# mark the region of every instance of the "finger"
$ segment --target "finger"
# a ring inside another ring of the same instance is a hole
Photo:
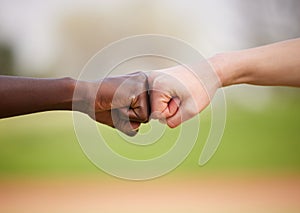
[[[113,90],[113,94],[111,107],[116,108],[131,107],[133,103],[135,104],[135,108],[139,106],[139,104],[143,104],[143,107],[147,107],[148,102],[148,98],[147,94],[148,90],[148,84],[147,77],[144,73],[140,72],[132,74],[129,74],[125,76],[121,76],[113,78],[114,82],[110,84],[114,84],[113,88],[110,89]]]
[[[177,111],[180,105],[180,101],[178,97],[176,97],[174,98],[170,99],[172,100],[168,103],[168,107],[169,108],[165,109],[169,111],[167,112],[165,117],[168,118],[173,116]]]
[[[148,89],[139,94],[132,102],[129,108],[129,110],[127,110],[128,116],[131,119],[140,122],[146,122],[149,120],[150,110],[150,104],[148,92]]]
[[[143,109],[137,109],[139,108],[134,109],[128,108],[119,108],[119,113],[120,119],[132,121],[137,122],[144,123],[148,121],[148,113],[143,112],[139,112],[139,111],[143,111]]]
[[[191,101],[186,101],[181,104],[177,111],[173,116],[166,119],[167,124],[170,128],[174,128],[181,124],[183,122],[190,119],[199,113],[198,112],[196,105]]]
[[[112,114],[113,126],[122,132],[130,136],[132,136],[136,135],[139,129],[140,123],[141,122],[131,121],[126,118],[127,119],[122,119],[120,115],[120,111],[117,109],[116,109],[112,111]]]
[[[150,117],[154,119],[163,119],[172,115],[169,111],[168,106],[169,103],[172,98],[172,97],[164,92],[156,90],[151,90],[150,93],[151,112],[151,116]]]
[[[120,119],[115,125],[116,128],[122,132],[128,135],[129,136],[133,136],[137,134],[139,130],[140,123],[138,122],[129,121]]]
[[[148,121],[149,120],[150,108],[149,98],[148,91],[144,91],[135,98],[132,102],[130,107],[127,107],[119,108],[119,114],[122,119],[127,119],[127,120],[139,122],[144,123]]]
[[[113,128],[115,128],[124,133],[130,136],[133,136],[137,134],[140,123],[138,122],[130,121],[121,119],[117,110],[110,110],[106,111],[100,112],[96,114],[96,121],[109,126]]]
[[[148,92],[148,85],[147,76],[141,72],[133,73],[129,75],[130,77],[127,76],[127,79],[122,82],[118,87],[113,98],[112,104],[112,108],[116,109],[120,109],[120,116],[124,119],[140,122],[146,122],[149,120],[150,108]]]
[[[112,113],[112,111],[110,110],[105,111],[99,112],[95,114],[95,119],[96,121],[101,123],[104,124],[105,124],[114,128],[114,123],[111,115]]]
[[[174,128],[181,124],[183,122],[183,118],[182,118],[184,114],[181,106],[177,111],[175,115],[167,119],[166,120],[167,125],[171,128]]]
[[[174,116],[178,109],[180,104],[180,102],[179,98],[176,97],[172,99],[171,100],[168,104],[168,106],[165,110],[165,111],[168,110],[168,112],[166,114],[162,113],[163,118],[161,118],[160,117],[159,122],[163,124],[167,124],[167,120],[166,119],[170,117]]]

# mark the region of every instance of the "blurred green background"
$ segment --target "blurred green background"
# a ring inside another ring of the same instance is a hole
[[[300,28],[299,1],[293,0],[285,1],[262,1],[258,3],[234,0],[228,1],[119,1],[82,1],[46,1],[42,3],[34,0],[22,4],[12,1],[0,1],[0,74],[39,77],[57,77],[70,76],[76,78],[87,61],[99,50],[110,43],[128,36],[150,33],[174,36],[189,43],[207,57],[219,52],[229,51],[257,46],[300,36]],[[175,172],[191,172],[198,173],[216,171],[222,172],[243,171],[288,171],[299,172],[300,161],[299,148],[299,117],[300,93],[298,89],[271,87],[267,88],[241,85],[225,89],[228,107],[227,122],[223,139],[218,151],[211,161],[203,167],[199,167],[197,162],[210,126],[210,109],[202,113],[201,133],[191,155],[187,159]],[[89,162],[81,150],[74,133],[71,112],[46,112],[38,114],[0,120],[0,174],[5,175],[47,175],[92,174],[101,172]],[[151,146],[142,148],[125,143],[110,144],[113,148],[130,157],[152,157],[169,149],[173,141],[171,137]],[[156,67],[156,64],[148,66]]]
[[[227,122],[221,144],[212,159],[203,167],[198,166],[198,160],[210,127],[210,107],[201,113],[200,134],[195,146],[185,161],[168,175],[151,181],[135,182],[120,180],[106,174],[91,163],[82,151],[75,135],[71,112],[54,111],[4,119],[0,119],[0,212],[146,212],[250,212],[299,212],[300,186],[300,89],[281,87],[262,87],[241,85],[225,88],[227,108]],[[87,61],[97,52],[110,43],[126,37],[141,34],[161,34],[178,38],[187,42],[208,58],[216,53],[244,49],[279,41],[300,37],[300,0],[258,0],[254,1],[232,0],[154,0],[150,1],[134,0],[54,0],[42,1],[34,0],[26,1],[0,0],[0,75],[9,75],[39,77],[69,77],[77,78]],[[120,154],[137,159],[146,159],[157,156],[169,149],[178,133],[179,129],[167,130],[168,135],[153,145],[142,147],[122,141],[110,140],[109,145]],[[99,124],[99,128],[108,136],[116,131]],[[145,67],[160,67],[164,64],[150,61]],[[145,124],[140,131],[146,131],[150,128]]]
[[[300,105],[300,99],[282,98],[273,99],[263,110],[256,111],[246,110],[234,104],[228,103],[227,123],[222,141],[218,150],[211,160],[203,167],[197,166],[198,159],[210,127],[210,111],[209,107],[201,116],[200,135],[192,152],[184,162],[172,173],[196,173],[200,174],[214,172],[222,173],[251,172],[265,173],[300,172],[300,138],[299,134],[300,128],[300,115],[299,111]],[[71,112],[48,112],[0,120],[0,176],[57,176],[105,174],[93,165],[83,153],[77,140],[73,127]],[[130,158],[145,159],[158,156],[168,150],[176,138],[178,129],[165,132],[169,137],[154,144],[144,147],[137,146],[124,141],[118,142],[113,139],[109,144],[115,151]],[[116,130],[100,125],[109,136]],[[141,131],[148,127],[144,126]]]

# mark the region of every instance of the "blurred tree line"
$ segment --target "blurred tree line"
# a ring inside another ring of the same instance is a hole
[[[0,75],[13,75],[15,74],[14,69],[14,57],[13,50],[10,46],[6,44],[1,44],[0,42]]]

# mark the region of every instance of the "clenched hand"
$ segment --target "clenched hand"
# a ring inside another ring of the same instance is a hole
[[[94,102],[91,101],[91,106],[88,114],[97,121],[118,129],[128,135],[134,136],[138,131],[140,124],[148,121],[149,114],[148,89],[148,85],[147,76],[141,72],[125,75],[106,78],[100,81],[92,83],[92,87],[91,94],[96,94],[96,96],[93,95],[89,95]]]

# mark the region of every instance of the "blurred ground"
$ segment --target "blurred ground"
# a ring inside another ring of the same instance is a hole
[[[10,212],[37,213],[35,212],[54,213],[63,213],[70,212],[77,213],[90,212],[88,213],[99,212],[112,213],[127,212],[134,213],[141,212],[178,213],[187,212],[192,213],[197,212],[214,213],[218,212],[227,213],[243,212],[270,213],[296,213],[300,211],[300,174],[278,175],[266,175],[244,175],[228,176],[224,175],[208,176],[183,175],[174,177],[167,176],[154,180],[142,182],[127,181],[110,178],[81,178],[75,177],[71,179],[33,179],[1,180],[0,185],[0,212],[6,213]]]
[[[122,180],[112,177],[97,169],[85,156],[81,150],[74,132],[71,113],[61,112],[51,112],[0,120],[0,212],[28,212],[32,213],[39,212],[103,212],[107,213],[122,212],[213,212],[234,212],[295,213],[300,211],[300,144],[299,127],[300,115],[298,111],[300,107],[300,101],[296,99],[289,99],[285,97],[272,102],[263,109],[252,111],[236,105],[229,103],[225,133],[220,147],[212,159],[203,168],[197,165],[198,159],[209,128],[209,110],[202,114],[200,136],[190,156],[174,171],[162,177],[152,180],[139,182]],[[144,149],[121,142],[110,144],[111,147],[126,155],[137,158],[146,158],[154,153],[158,154],[170,146],[170,141],[162,141],[162,145],[155,145]]]

